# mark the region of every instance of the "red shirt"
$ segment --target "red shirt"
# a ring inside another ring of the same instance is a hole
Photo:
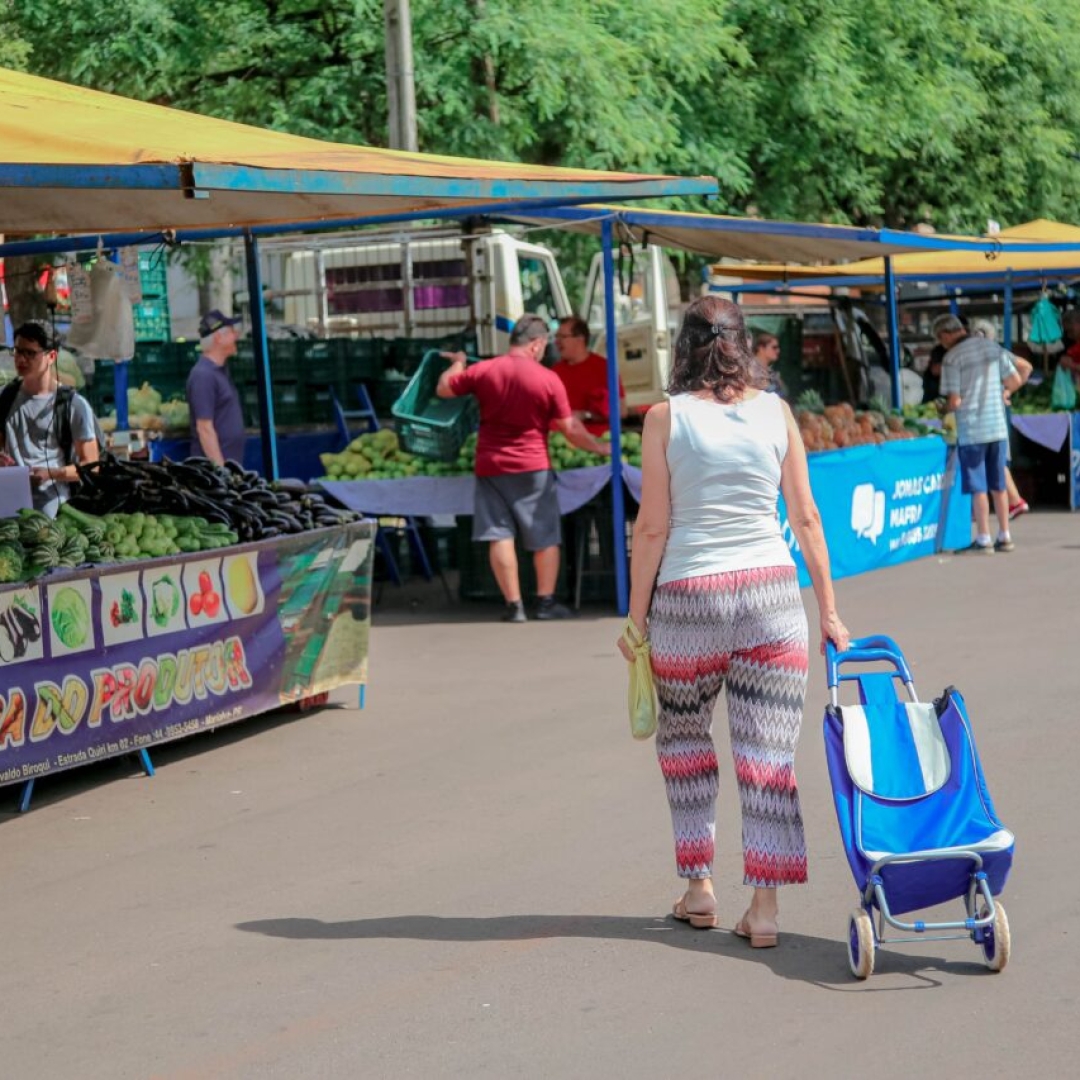
[[[481,419],[476,454],[475,473],[480,477],[551,469],[547,443],[548,432],[554,421],[569,418],[571,411],[563,385],[551,371],[529,358],[504,355],[472,366],[450,380],[450,388],[455,395],[471,393],[478,399]]]
[[[552,369],[563,383],[572,411],[604,417],[603,421],[585,421],[586,428],[595,436],[608,431],[609,405],[607,363],[605,358],[591,351],[582,362],[574,364],[567,361],[558,361]],[[620,379],[619,390],[620,399],[626,398]]]

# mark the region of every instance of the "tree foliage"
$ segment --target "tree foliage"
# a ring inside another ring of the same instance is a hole
[[[989,216],[1009,225],[1036,216],[1080,220],[1080,6],[1072,0],[721,0],[662,0],[632,6],[616,0],[533,0],[526,11],[514,0],[411,0],[420,147],[425,151],[563,165],[715,175],[721,182],[720,210],[783,217],[906,226],[928,219],[940,229],[981,230]],[[111,0],[0,0],[0,63],[104,90],[306,135],[373,144],[385,143],[386,107],[382,0]]]

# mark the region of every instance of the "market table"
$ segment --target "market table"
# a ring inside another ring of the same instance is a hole
[[[1026,414],[1011,412],[1012,426],[1020,435],[1055,454],[1059,454],[1068,446],[1068,506],[1071,511],[1080,510],[1080,412],[1062,412]]]
[[[428,517],[445,515],[472,516],[474,507],[475,476],[471,475],[444,477],[409,477],[393,480],[319,481],[321,488],[348,509],[373,516]],[[556,486],[561,514],[566,515],[574,512],[592,500],[610,482],[611,470],[606,464],[556,473]]]
[[[930,555],[945,548],[963,548],[970,542],[971,501],[954,482],[948,445],[941,438],[934,436],[809,454],[810,483],[825,526],[834,577],[840,578]],[[348,508],[372,515],[415,517],[471,514],[474,480],[471,476],[452,477],[417,477],[394,480],[321,481],[322,488]],[[565,516],[589,504],[610,483],[611,471],[607,464],[557,473],[560,508]],[[780,513],[783,533],[792,551],[804,586],[810,581],[781,498]],[[627,490],[635,501],[641,502],[641,469],[623,464],[622,473]]]
[[[209,551],[53,572],[34,582],[0,586],[0,644],[4,649],[4,683],[0,690],[0,785],[31,782],[38,777],[121,754],[144,753],[156,745],[319,695],[346,684],[366,684],[373,524],[363,521]]]

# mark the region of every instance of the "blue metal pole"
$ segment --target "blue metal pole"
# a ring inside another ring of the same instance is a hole
[[[628,611],[629,593],[628,561],[626,539],[626,518],[621,456],[621,423],[619,390],[618,349],[614,286],[613,227],[611,219],[604,219],[601,228],[604,280],[605,314],[605,327],[609,400],[609,419],[611,439],[611,478],[612,484],[615,574],[617,612],[623,615]]]
[[[113,364],[116,419],[116,431],[129,431],[128,398],[127,394],[129,383],[129,363],[116,360]]]
[[[276,433],[273,411],[272,385],[263,301],[263,292],[257,239],[249,231],[245,231],[244,237],[248,290],[252,329],[252,336],[263,460],[263,471],[267,480],[275,480],[279,478]]]
[[[1011,351],[1013,330],[1013,283],[1011,269],[1006,274],[1004,293],[1003,325],[1002,342],[1004,348]]]
[[[901,355],[895,278],[892,257],[886,256],[884,260],[886,303],[892,372],[892,385],[891,404],[893,409],[900,409],[902,405],[901,378]]]

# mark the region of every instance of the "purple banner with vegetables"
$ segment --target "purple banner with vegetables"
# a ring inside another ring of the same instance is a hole
[[[300,534],[209,551],[74,570],[56,570],[32,582],[0,586],[0,785],[7,785],[112,756],[130,753],[329,691],[341,685],[366,682],[373,524],[357,522]]]

